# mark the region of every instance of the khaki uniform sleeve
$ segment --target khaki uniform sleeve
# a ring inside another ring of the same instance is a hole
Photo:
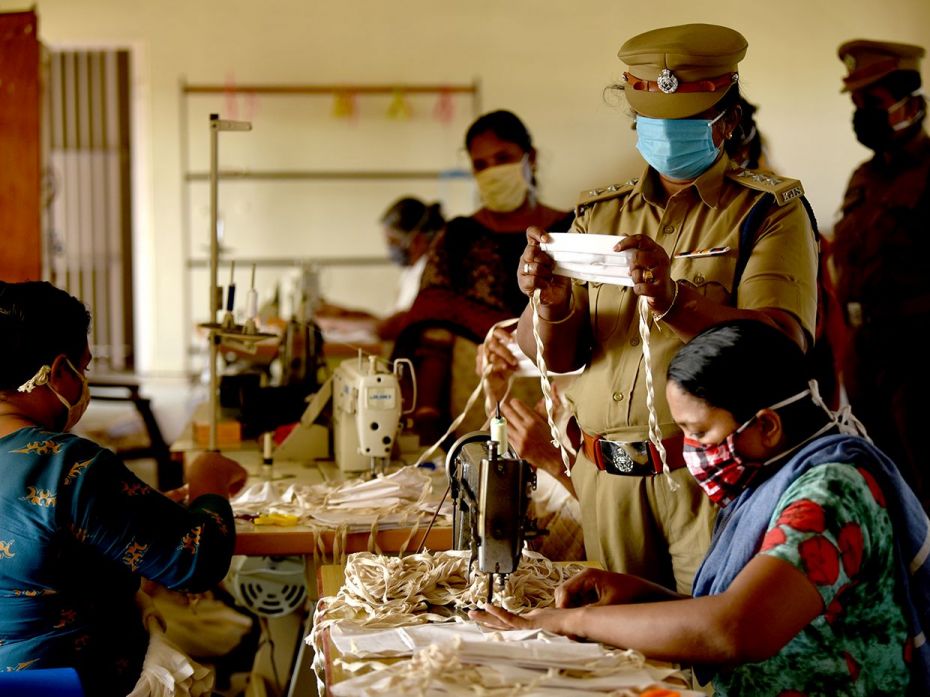
[[[793,201],[783,206],[774,206],[759,231],[738,288],[738,306],[745,309],[760,310],[766,308],[777,308],[791,313],[806,331],[809,337],[813,337],[816,323],[817,299],[818,246],[807,214],[801,201]]]

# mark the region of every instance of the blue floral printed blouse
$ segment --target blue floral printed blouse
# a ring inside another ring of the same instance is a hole
[[[171,501],[136,478],[112,452],[76,435],[24,428],[0,439],[0,671],[69,666],[77,668],[88,695],[127,695],[139,676],[148,638],[134,599],[142,576],[174,589],[200,592],[219,582],[228,570],[236,532],[229,502],[220,496],[202,495],[188,508]]]

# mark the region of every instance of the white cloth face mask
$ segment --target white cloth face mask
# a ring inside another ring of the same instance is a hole
[[[634,282],[631,276],[630,263],[631,251],[617,252],[612,248],[625,237],[623,236],[575,233],[548,233],[552,241],[540,243],[540,249],[550,255],[555,263],[553,273],[584,281],[633,287]]]
[[[498,165],[483,170],[474,175],[482,202],[491,211],[503,213],[514,211],[523,204],[530,189],[531,173],[529,169],[529,158],[525,156],[518,162]]]

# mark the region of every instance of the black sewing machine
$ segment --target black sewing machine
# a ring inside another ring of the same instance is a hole
[[[458,439],[451,447],[445,460],[453,506],[453,549],[471,550],[469,572],[477,562],[478,571],[489,574],[488,602],[492,601],[495,576],[500,577],[502,585],[507,575],[516,571],[525,541],[547,532],[537,528],[535,520],[528,517],[531,492],[536,488],[536,474],[534,469],[509,448],[503,453],[499,452],[499,444],[486,432],[472,432]]]

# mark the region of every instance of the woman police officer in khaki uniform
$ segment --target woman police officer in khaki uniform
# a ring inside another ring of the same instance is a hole
[[[529,297],[540,288],[540,332],[548,366],[559,373],[586,366],[567,394],[585,439],[571,474],[580,500],[587,556],[611,570],[639,575],[687,593],[709,542],[715,509],[682,465],[681,436],[664,399],[666,366],[681,344],[712,324],[742,318],[762,320],[776,327],[806,349],[813,333],[816,313],[817,246],[799,182],[736,168],[721,147],[740,121],[737,63],[744,57],[748,43],[740,33],[722,26],[694,24],[648,31],[627,41],[617,54],[630,67],[623,75],[623,91],[636,119],[638,149],[649,165],[640,179],[585,193],[578,207],[573,232],[626,236],[614,250],[632,250],[633,288],[574,281],[552,274],[553,259],[538,247],[547,234],[530,227],[518,274],[519,286]],[[644,295],[653,313],[650,343],[657,413],[677,490],[672,491],[663,477],[656,452],[648,443],[645,366],[638,324],[637,300]],[[520,318],[517,338],[526,355],[535,356],[531,303]]]

